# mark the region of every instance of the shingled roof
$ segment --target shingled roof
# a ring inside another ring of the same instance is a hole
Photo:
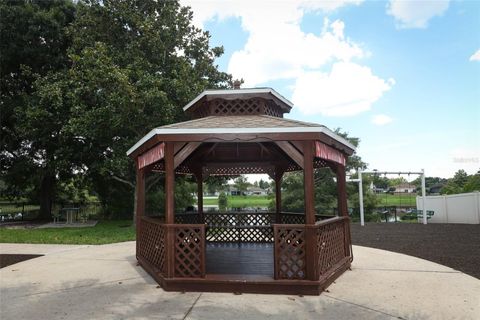
[[[176,123],[159,127],[156,129],[189,129],[212,128],[276,128],[299,127],[325,127],[322,125],[277,117],[265,115],[239,115],[235,116],[210,116],[183,122]]]

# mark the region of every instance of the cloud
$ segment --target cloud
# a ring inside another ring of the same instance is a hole
[[[325,73],[318,71],[311,71],[305,72],[297,78],[292,98],[293,103],[298,106],[301,111],[306,114],[321,114],[327,116],[350,116],[358,114],[365,111],[370,110],[372,104],[380,98],[384,92],[389,90],[395,84],[393,79],[386,81],[374,75],[370,68],[350,62],[339,62],[334,63],[330,73]]]
[[[306,33],[300,28],[304,13],[321,11],[327,13],[349,4],[357,5],[362,2],[358,0],[336,1],[252,1],[248,0],[238,1],[201,1],[185,0],[181,3],[191,5],[197,25],[214,18],[221,20],[229,18],[236,18],[240,20],[242,29],[248,33],[248,38],[243,48],[233,53],[228,64],[227,71],[235,78],[244,78],[244,87],[258,86],[275,80],[288,80],[294,83],[292,100],[301,111],[307,114],[316,114],[343,116],[356,114],[370,109],[372,104],[391,88],[394,80],[384,80],[373,74],[372,70],[353,61],[368,57],[370,53],[360,45],[345,35],[346,27],[344,21],[324,18],[316,33]]]
[[[391,0],[387,6],[387,14],[392,15],[397,21],[397,27],[402,28],[426,28],[430,19],[436,16],[440,16],[449,8],[449,0],[425,0],[421,1],[409,0]]]
[[[471,61],[480,61],[480,49],[476,51],[469,59]]]
[[[300,76],[305,69],[317,69],[332,61],[348,61],[354,58],[362,58],[367,54],[356,44],[345,38],[344,33],[344,22],[337,20],[331,23],[325,19],[323,30],[319,36],[303,33],[298,24],[278,23],[273,32],[270,28],[259,28],[252,30],[245,46],[242,50],[235,52],[232,56],[228,66],[228,72],[237,77],[244,77],[246,86],[253,86],[273,80],[280,79],[291,79]]]
[[[310,0],[264,0],[260,1],[256,0],[205,0],[201,1],[197,0],[180,0],[182,5],[190,6],[194,12],[193,19],[194,24],[203,28],[203,23],[216,17],[221,21],[230,17],[242,18],[242,24],[245,30],[251,30],[254,25],[262,24],[262,21],[273,21],[271,20],[292,22],[301,18],[304,12],[315,11],[321,11],[327,13],[334,11],[346,5],[358,5],[365,0],[330,0],[326,1]],[[269,27],[266,24],[262,26]]]
[[[372,117],[372,123],[376,124],[377,125],[382,126],[392,122],[393,120],[392,118],[388,116],[383,114],[379,114]]]

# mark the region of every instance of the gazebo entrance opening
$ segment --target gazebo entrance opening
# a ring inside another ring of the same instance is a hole
[[[318,294],[350,266],[352,259],[349,220],[347,212],[345,170],[346,159],[354,150],[352,145],[323,126],[315,124],[283,119],[283,113],[290,111],[291,103],[270,88],[205,91],[184,108],[193,116],[194,120],[154,129],[129,150],[129,155],[136,160],[137,176],[137,260],[166,290],[314,294]],[[271,212],[206,212],[203,207],[203,180],[209,176],[234,176],[257,173],[268,174],[275,182],[275,209]],[[314,171],[318,168],[328,168],[336,174],[338,216],[325,216],[315,211]],[[303,171],[303,196],[304,210],[300,213],[284,212],[281,205],[281,183],[284,173]],[[198,211],[188,212],[175,207],[175,179],[181,175],[192,175],[197,183]],[[163,174],[165,196],[160,202],[164,207],[152,205],[145,197],[145,181],[153,174]]]

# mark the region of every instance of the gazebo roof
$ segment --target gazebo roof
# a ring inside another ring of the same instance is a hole
[[[323,134],[331,139],[336,149],[339,149],[348,154],[352,154],[355,148],[352,144],[323,125],[265,115],[238,115],[236,116],[210,116],[183,122],[176,123],[159,127],[152,130],[127,151],[127,155],[130,155],[148,141],[157,136],[187,135],[212,134],[228,134],[283,133],[304,133]]]

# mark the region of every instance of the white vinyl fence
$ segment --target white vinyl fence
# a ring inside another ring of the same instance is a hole
[[[480,224],[480,192],[472,192],[474,193],[469,193],[440,196],[427,196],[425,202],[426,209],[434,211],[434,215],[428,221],[428,223],[453,223],[476,224]],[[418,196],[416,199],[417,210],[423,210],[422,201],[422,197]]]

